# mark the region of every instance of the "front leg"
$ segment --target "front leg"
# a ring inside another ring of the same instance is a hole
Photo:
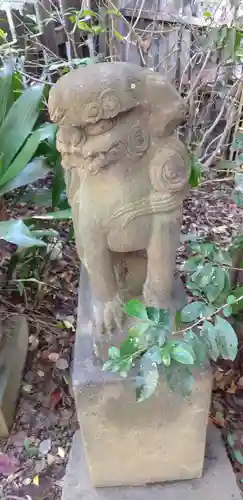
[[[98,236],[96,232],[95,241],[93,237],[90,245],[86,237],[83,243],[83,261],[89,275],[90,284],[93,302],[93,319],[97,334],[105,333],[106,334],[110,334],[114,328],[121,328],[123,313],[123,307],[121,299],[119,295],[111,253],[107,247],[105,238],[100,233]]]
[[[147,275],[143,290],[144,299],[146,304],[159,308],[163,308],[173,310],[172,295],[174,277],[176,254],[177,249],[180,243],[181,217],[181,210],[177,210],[176,212],[164,214],[158,214],[154,215],[152,232],[147,252]]]

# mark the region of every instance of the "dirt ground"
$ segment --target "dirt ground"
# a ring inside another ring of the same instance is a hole
[[[74,244],[68,242],[68,228],[64,224],[61,229],[62,253],[49,267],[44,289],[38,296],[28,292],[22,298],[12,287],[3,287],[0,297],[0,311],[2,315],[16,314],[23,311],[28,317],[30,333],[29,351],[13,428],[9,438],[0,440],[0,498],[7,500],[59,500],[72,437],[78,426],[75,411],[70,378],[73,348],[75,339],[77,296],[79,273],[79,265]],[[240,357],[235,364],[215,368],[214,388],[210,418],[221,428],[230,458],[237,476],[238,484],[243,490],[243,364]],[[199,191],[195,190],[185,202],[183,232],[204,235],[211,235],[216,241],[226,245],[241,222],[241,214],[229,200],[230,187],[219,183],[216,189],[214,184],[209,184]],[[184,245],[179,248],[177,260],[178,269],[182,270],[183,262],[186,257]],[[7,263],[8,252],[5,257]]]

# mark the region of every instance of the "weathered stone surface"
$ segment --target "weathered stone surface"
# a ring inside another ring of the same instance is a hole
[[[87,286],[81,286],[79,296],[79,313],[73,372],[73,385],[79,421],[82,429],[92,481],[95,486],[111,486],[144,484],[148,482],[156,482],[197,477],[201,475],[203,466],[206,430],[211,393],[211,371],[197,372],[195,387],[189,399],[169,390],[167,384],[160,380],[158,389],[155,395],[145,402],[138,404],[135,399],[135,392],[132,378],[124,379],[113,374],[102,371],[102,363],[94,358],[93,353],[90,318],[91,310],[88,283],[85,279],[86,272],[83,268],[81,276],[81,285],[85,282]]]
[[[95,332],[109,332],[116,327],[120,328],[123,317],[123,303],[129,298],[142,294],[145,302],[156,307],[174,309],[172,297],[174,278],[176,249],[179,245],[183,198],[187,192],[190,169],[188,151],[174,133],[175,129],[185,117],[187,105],[174,88],[162,75],[129,63],[117,62],[96,64],[75,70],[60,78],[50,93],[49,108],[51,119],[58,124],[57,148],[61,152],[69,200],[72,210],[77,248],[81,260],[88,270],[92,294],[93,313],[92,318]]]
[[[8,436],[14,418],[15,408],[21,383],[23,370],[25,364],[28,347],[28,324],[25,316],[21,315],[17,316],[14,316],[5,321],[2,321],[0,325],[1,338],[0,349],[0,436],[4,437]]]
[[[75,434],[72,446],[66,473],[62,495],[62,500],[241,500],[242,498],[240,491],[236,483],[235,476],[230,463],[227,457],[223,443],[219,432],[216,428],[209,426],[203,477],[190,481],[182,481],[174,483],[169,483],[161,485],[148,485],[140,487],[93,488],[91,482],[88,470],[81,436],[79,431]],[[174,453],[177,454],[177,447],[174,443]]]

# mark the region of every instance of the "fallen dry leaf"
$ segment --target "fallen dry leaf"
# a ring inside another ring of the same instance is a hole
[[[11,457],[6,454],[2,453],[0,453],[0,473],[4,475],[8,475],[12,474],[17,470],[18,466],[18,465],[15,459]]]
[[[51,393],[50,402],[50,409],[53,411],[62,399],[64,394],[62,389],[61,388],[57,388]]]

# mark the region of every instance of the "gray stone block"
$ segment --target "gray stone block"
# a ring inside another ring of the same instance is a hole
[[[80,432],[75,433],[67,467],[62,495],[62,500],[169,500],[242,500],[241,494],[236,482],[235,476],[228,458],[218,430],[210,425],[208,431],[208,435],[203,477],[195,480],[151,485],[140,487],[93,488],[89,474]],[[176,445],[173,452],[176,454]]]
[[[25,364],[28,347],[28,324],[25,316],[21,315],[10,317],[7,321],[5,321],[0,323],[0,336],[1,340],[0,345],[0,436],[4,437],[8,436],[11,427],[14,419],[15,409],[21,383],[22,379],[22,375]]]
[[[190,397],[184,397],[179,393],[170,391],[165,381],[161,377],[155,394],[148,401],[138,404],[135,399],[134,380],[130,377],[124,379],[114,374],[102,372],[102,363],[94,359],[93,352],[90,319],[90,300],[87,283],[80,290],[78,329],[77,329],[73,375],[73,386],[77,412],[83,436],[92,482],[95,487],[142,485],[148,483],[186,479],[191,479],[202,475],[205,449],[206,431],[211,394],[211,370],[207,368],[195,371],[195,384]]]

